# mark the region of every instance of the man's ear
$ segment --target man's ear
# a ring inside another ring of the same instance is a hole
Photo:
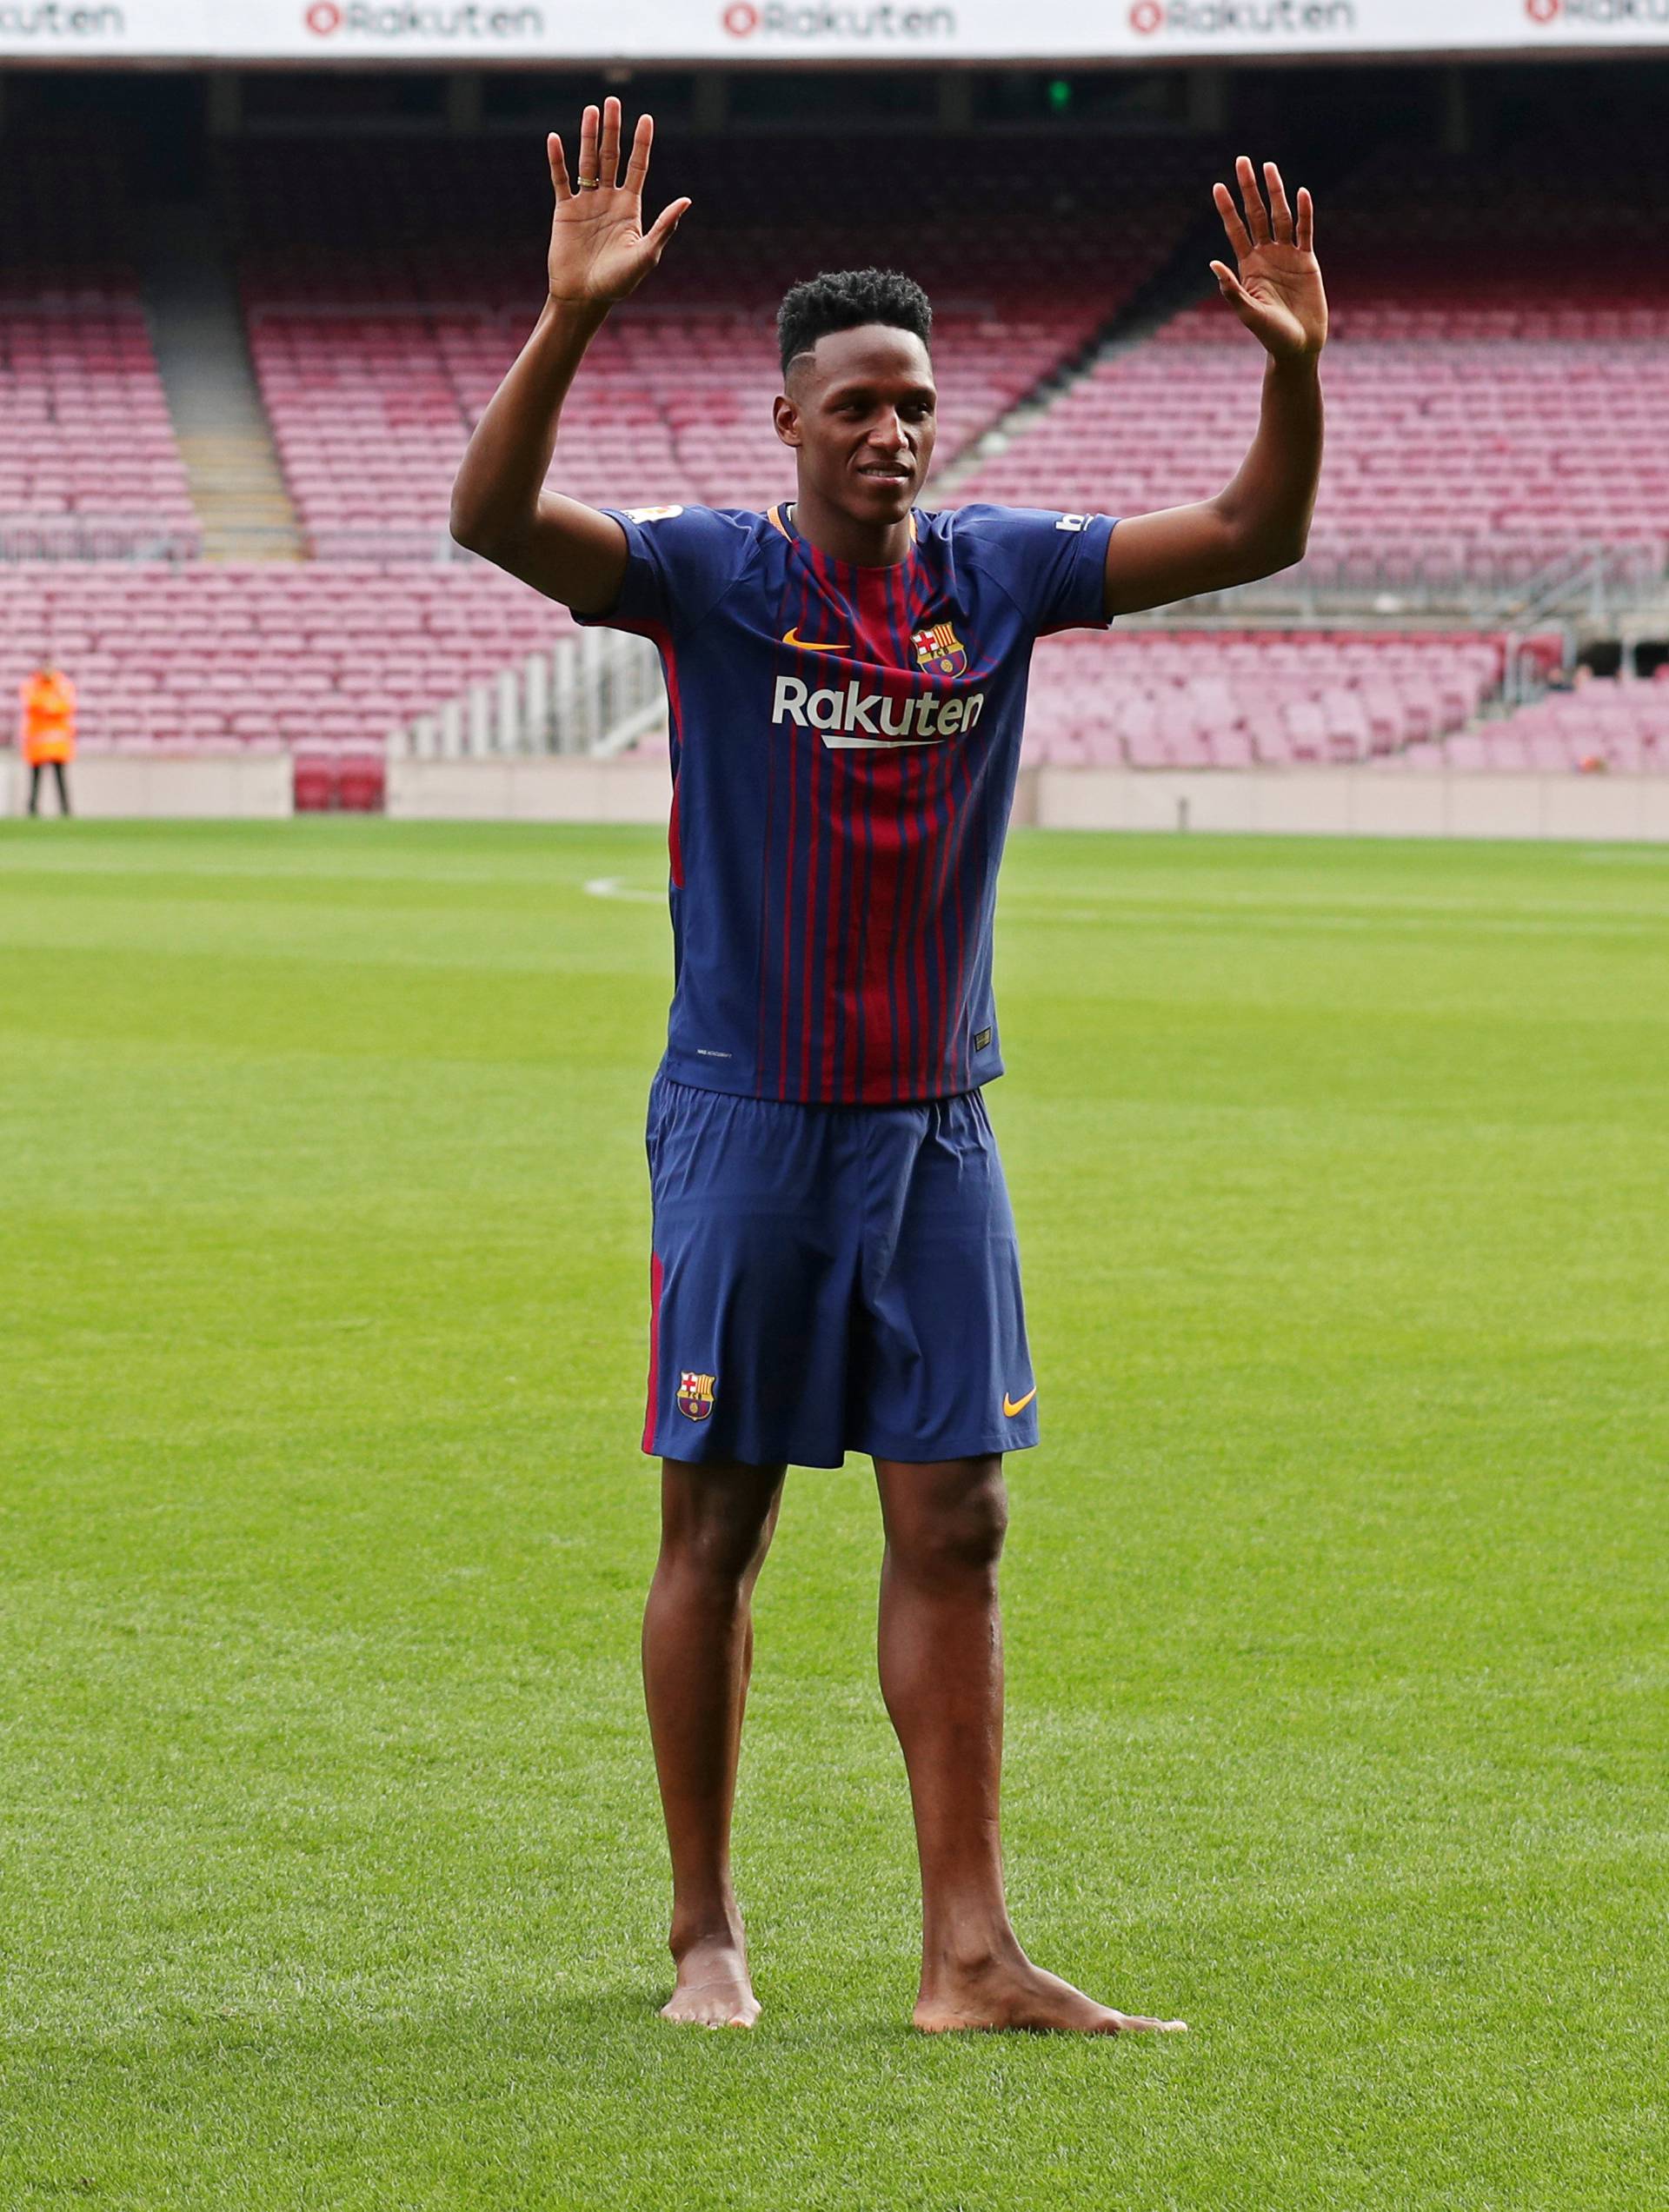
[[[799,410],[794,401],[786,395],[779,395],[774,402],[773,417],[775,432],[780,441],[788,446],[798,448],[801,442]]]

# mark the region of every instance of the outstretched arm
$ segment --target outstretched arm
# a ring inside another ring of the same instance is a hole
[[[561,408],[588,344],[613,304],[629,295],[655,265],[690,202],[674,200],[646,233],[642,226],[642,193],[648,166],[654,126],[648,114],[639,118],[623,181],[618,180],[621,103],[614,97],[583,111],[577,176],[570,183],[560,136],[549,136],[548,153],[555,201],[548,263],[549,296],[533,332],[475,426],[454,484],[449,526],[455,541],[580,613],[600,613],[615,603],[626,570],[626,541],[619,523],[598,510],[543,488],[555,448]]]
[[[1104,606],[1108,615],[1137,611],[1255,580],[1294,563],[1304,553],[1319,477],[1323,442],[1323,413],[1317,365],[1327,333],[1327,304],[1313,248],[1311,195],[1300,188],[1293,216],[1276,165],[1266,163],[1267,208],[1250,159],[1241,156],[1236,165],[1245,221],[1225,185],[1216,184],[1213,196],[1238,264],[1238,275],[1216,260],[1211,265],[1223,296],[1267,351],[1260,425],[1246,459],[1228,486],[1213,500],[1120,521],[1109,539]]]

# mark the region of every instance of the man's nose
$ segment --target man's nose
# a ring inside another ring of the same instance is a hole
[[[895,410],[888,410],[872,428],[869,433],[869,442],[881,450],[894,453],[908,447],[908,440],[903,425]]]

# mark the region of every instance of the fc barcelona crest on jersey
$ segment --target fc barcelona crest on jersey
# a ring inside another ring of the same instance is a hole
[[[676,1401],[679,1411],[692,1420],[700,1421],[707,1419],[712,1413],[716,1378],[711,1374],[682,1371]]]
[[[913,634],[913,644],[923,673],[946,679],[958,678],[967,671],[967,654],[950,622],[941,622],[923,628]]]

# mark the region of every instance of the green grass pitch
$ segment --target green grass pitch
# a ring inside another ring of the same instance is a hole
[[[1009,1076],[992,1093],[1025,1247],[1046,1444],[1010,1465],[1008,1856],[1015,1923],[1037,1958],[1115,2003],[1188,2018],[1188,2038],[1097,2042],[912,2036],[916,1891],[904,1781],[873,1677],[878,1524],[868,1471],[794,1474],[761,1592],[736,1849],[764,2017],[751,2037],[664,2024],[666,1877],[635,1648],[656,1532],[655,1476],[638,1455],[647,1276],[642,1120],[669,971],[653,834],[324,821],[243,827],[45,822],[0,834],[4,1474],[0,1488],[0,2206],[163,2212],[567,2212],[570,2207],[827,2212],[1625,2212],[1666,2201],[1666,1470],[1669,1464],[1669,852],[1015,835],[998,947]]]

